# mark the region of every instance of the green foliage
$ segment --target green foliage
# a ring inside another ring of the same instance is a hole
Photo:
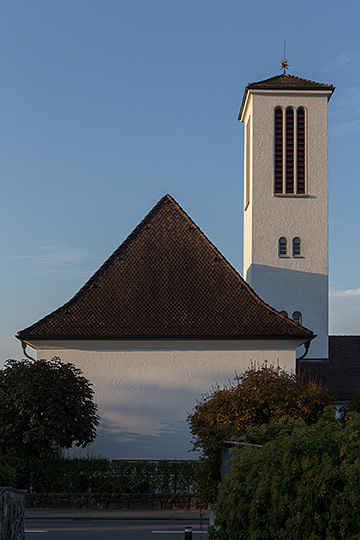
[[[53,459],[21,458],[11,455],[7,458],[16,472],[16,480],[11,484],[18,488],[40,493],[85,493],[90,492],[105,493],[189,493],[193,492],[194,471],[198,466],[198,462],[190,461],[168,461],[164,460],[156,461],[110,461],[106,459]]]
[[[285,415],[291,418],[302,418],[308,424],[315,422],[319,414],[327,404],[332,403],[332,399],[323,388],[313,382],[303,385],[297,376],[289,374],[280,368],[264,365],[261,369],[250,368],[238,379],[237,384],[231,385],[224,388],[217,388],[196,405],[193,412],[188,418],[193,439],[194,449],[200,450],[204,463],[204,469],[208,472],[205,477],[198,479],[198,491],[205,504],[213,501],[216,497],[220,471],[220,451],[224,440],[239,440],[250,427],[260,426]]]
[[[265,540],[270,539],[285,540],[327,540],[359,538],[360,522],[360,414],[350,413],[345,422],[336,419],[333,410],[327,409],[316,424],[308,425],[301,419],[284,419],[259,428],[253,428],[245,438],[248,442],[268,440],[261,449],[249,446],[233,451],[234,462],[227,480],[223,485],[215,507],[216,515],[215,528],[211,530],[210,538],[220,540]]]
[[[42,457],[54,455],[57,445],[63,448],[70,448],[73,444],[84,447],[96,438],[96,428],[98,424],[97,407],[93,401],[93,391],[89,382],[75,366],[70,363],[62,363],[58,357],[50,360],[24,361],[8,360],[4,369],[0,371],[0,450],[2,454],[11,453],[31,457]]]
[[[7,486],[14,486],[16,481],[16,472],[14,468],[12,467],[7,463],[2,463],[4,464],[0,464],[0,486],[4,487]]]

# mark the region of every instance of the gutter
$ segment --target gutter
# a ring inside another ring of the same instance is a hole
[[[26,346],[27,348],[28,343],[24,342],[26,341],[21,340],[21,343],[24,356],[32,361],[36,361],[36,359],[28,355],[26,351]]]

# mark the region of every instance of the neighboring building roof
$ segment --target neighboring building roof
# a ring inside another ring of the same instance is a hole
[[[303,359],[298,362],[298,372],[304,381],[314,380],[321,383],[337,401],[349,401],[352,397],[360,388],[360,336],[329,336],[329,360]]]
[[[250,83],[246,86],[238,119],[240,120],[249,90],[254,89],[277,90],[307,90],[315,91],[317,90],[322,91],[326,90],[331,92],[330,93],[328,98],[329,100],[336,87],[330,84],[321,83],[301,78],[287,73],[285,74],[281,74],[258,82]]]
[[[97,339],[175,338],[219,338],[258,339],[267,338],[302,339],[307,340],[313,337],[312,332],[288,319],[263,302],[227,261],[171,196],[165,195],[122,244],[69,302],[33,325],[19,332],[17,336],[20,340]]]

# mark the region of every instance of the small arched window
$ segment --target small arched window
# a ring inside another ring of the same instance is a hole
[[[288,313],[285,311],[280,311],[280,314],[285,315],[283,316],[288,317]]]
[[[278,242],[278,256],[281,257],[287,257],[288,255],[288,243],[286,238],[285,237],[281,237]]]
[[[294,311],[292,317],[293,321],[297,323],[298,324],[302,324],[302,316],[301,312],[297,311]]]
[[[302,255],[301,245],[301,241],[299,237],[295,237],[292,241],[292,256],[295,257],[301,257]]]

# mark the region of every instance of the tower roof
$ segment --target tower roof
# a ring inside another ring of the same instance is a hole
[[[110,257],[69,302],[31,326],[19,332],[17,336],[19,340],[118,339],[183,338],[228,338],[245,339],[258,338],[311,339],[314,333],[285,317],[262,301],[170,195],[165,195]]]
[[[249,90],[255,89],[260,90],[277,90],[310,91],[328,91],[329,93],[328,100],[336,88],[330,84],[321,83],[298,77],[287,73],[283,73],[261,81],[250,83],[246,86],[238,119],[240,120],[242,115],[246,100]]]

